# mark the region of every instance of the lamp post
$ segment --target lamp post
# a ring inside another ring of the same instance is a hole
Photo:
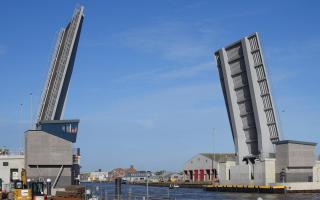
[[[146,192],[147,200],[149,199],[149,190],[148,186],[149,182],[148,177],[148,171],[146,171]]]
[[[19,132],[21,131],[23,134],[23,119],[22,115],[23,111],[23,105],[21,102],[19,105]],[[21,154],[24,150],[24,138],[22,133],[21,142]]]
[[[29,93],[30,99],[30,129],[32,129],[33,124],[33,120],[32,117],[33,119],[32,106],[32,93]]]
[[[213,155],[212,158],[212,162],[211,177],[210,175],[212,182],[213,185],[214,183],[214,163],[215,159],[214,146],[214,140],[215,128],[213,128],[213,134],[212,132],[213,139],[212,143],[213,142],[212,151]]]
[[[51,179],[49,178],[46,180],[47,184],[47,196],[51,196]]]

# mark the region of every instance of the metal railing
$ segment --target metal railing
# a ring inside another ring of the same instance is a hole
[[[62,42],[63,36],[65,29],[62,28],[59,32],[57,36],[56,42],[52,51],[52,54],[49,66],[49,72],[47,76],[43,91],[42,92],[41,99],[41,103],[40,103],[38,112],[37,121],[38,122],[41,120],[46,119],[45,116],[43,118],[43,112],[45,105],[47,95],[49,92],[49,85],[48,85],[51,81],[52,75],[53,77],[54,68],[58,55],[59,50]]]
[[[63,80],[66,72],[72,51],[75,39],[76,39],[76,34],[79,27],[80,21],[83,14],[83,7],[76,8],[76,9],[68,28],[60,32],[53,53],[52,59],[50,65],[51,65],[42,95],[42,99],[39,110],[38,115],[38,121],[43,120],[52,120],[54,117],[57,109],[59,98],[63,84]]]
[[[142,193],[129,193],[117,195],[113,193],[109,193],[104,191],[103,192],[97,193],[95,192],[90,194],[86,194],[86,195],[85,199],[88,200],[173,200],[177,199],[175,197],[171,197],[167,195],[151,195],[147,196],[146,194]]]

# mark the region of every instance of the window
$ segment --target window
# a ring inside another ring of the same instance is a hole
[[[9,163],[7,162],[3,162],[3,166],[9,166]]]

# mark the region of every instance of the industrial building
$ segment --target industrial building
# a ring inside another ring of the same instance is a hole
[[[184,166],[183,171],[184,180],[188,182],[198,182],[215,181],[219,180],[219,178],[223,176],[224,179],[229,179],[229,172],[230,166],[234,166],[236,157],[234,153],[200,153],[192,158],[186,162]]]
[[[184,164],[183,171],[183,181],[196,183],[209,182],[218,183],[224,185],[279,185],[288,184],[288,187],[294,187],[298,184],[314,184],[311,186],[319,189],[320,185],[320,161],[316,161],[315,149],[316,143],[305,142],[289,140],[284,140],[276,143],[276,158],[266,158],[262,160],[255,160],[254,165],[236,165],[236,155],[229,153],[201,153],[194,156]]]
[[[230,167],[230,178],[226,179],[219,177],[221,183],[226,184],[256,185],[267,185],[282,184],[308,183],[308,184],[312,183],[320,189],[320,162],[316,160],[316,156],[315,149],[316,143],[288,140],[283,140],[275,143],[276,149],[275,158],[266,158],[262,160],[257,159],[253,165],[236,165]]]
[[[73,145],[76,141],[78,129],[79,120],[62,120],[63,112],[73,69],[84,16],[84,8],[81,6],[76,8],[72,18],[66,27],[61,29],[54,50],[48,75],[47,81],[44,88],[37,119],[37,124],[35,129],[26,131],[25,136],[25,167],[28,179],[41,181],[51,179],[53,188],[63,187],[69,185],[79,182],[80,165],[79,167],[80,150],[73,151]]]
[[[313,178],[313,170],[316,165],[316,159],[315,148],[317,144],[312,142],[307,142],[288,140],[283,140],[285,141],[280,141],[276,143],[276,160],[275,164],[276,168],[275,170],[276,174],[276,182],[313,182],[313,179],[317,179],[316,174]],[[280,175],[283,174],[283,177]]]

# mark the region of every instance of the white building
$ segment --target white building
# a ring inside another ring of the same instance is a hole
[[[235,158],[236,160],[235,154],[229,153],[217,153],[213,154],[209,153],[200,153],[189,160],[185,163],[184,168],[183,176],[185,181],[194,182],[217,181],[220,179],[229,179],[229,171],[230,167],[235,165]]]
[[[122,179],[125,181],[132,182],[130,183],[135,182],[143,182],[147,180],[147,176],[148,178],[152,177],[153,174],[149,171],[137,171],[134,173],[127,173]]]
[[[0,155],[0,179],[2,179],[2,186],[3,190],[8,190],[10,186],[10,183],[16,180],[21,180],[21,172],[24,167],[24,155],[18,155],[6,154],[4,155]]]
[[[85,182],[101,182],[108,181],[108,172],[106,171],[96,171],[94,172],[81,173],[80,176],[80,181]]]

